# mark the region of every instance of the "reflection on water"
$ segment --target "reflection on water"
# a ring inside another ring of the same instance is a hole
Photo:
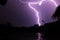
[[[42,40],[41,35],[41,33],[37,33],[37,40]]]
[[[29,32],[25,32],[23,33],[18,33],[17,36],[17,40],[41,40],[41,34],[39,33],[33,33]]]

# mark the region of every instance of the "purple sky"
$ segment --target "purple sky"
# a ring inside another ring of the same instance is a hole
[[[29,26],[33,25],[37,23],[36,21],[37,21],[35,13],[32,9],[31,10],[27,4],[24,4],[22,3],[18,0],[8,0],[6,6],[1,6],[0,4],[0,24],[3,24],[9,22],[15,26],[23,26],[21,25]],[[53,5],[51,2],[44,2],[41,6],[37,5],[31,5],[33,6],[38,10],[40,15],[39,16],[41,17],[40,22],[42,23],[41,19],[42,20],[44,20],[47,24],[47,22],[51,22],[52,20],[50,17],[53,13],[55,9],[54,3]],[[59,3],[60,5],[59,1],[60,3],[60,0],[55,0],[58,5]]]

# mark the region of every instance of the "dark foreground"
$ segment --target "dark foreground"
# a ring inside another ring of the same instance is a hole
[[[44,40],[59,40],[60,38],[60,25],[58,23],[60,22],[56,21],[58,22],[49,23],[44,25],[45,26],[40,26],[40,27],[37,25],[32,26],[28,28],[23,26],[21,27],[14,27],[9,24],[5,25],[7,24],[1,24],[0,27],[0,40],[37,40],[38,38],[39,33],[38,35],[39,32],[41,35],[40,37]]]

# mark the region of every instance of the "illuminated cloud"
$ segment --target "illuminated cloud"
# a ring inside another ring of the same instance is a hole
[[[25,1],[20,0],[22,3],[27,3],[29,7],[34,11],[37,18],[37,21],[36,21],[38,25],[41,26],[41,23],[40,22],[39,12],[36,10],[36,8],[32,7],[32,3],[33,5],[37,4],[37,5],[41,6],[42,5],[42,3],[48,1],[48,2],[52,2],[57,7],[58,6],[57,3],[54,0],[39,0],[37,1],[35,0],[35,2],[32,2],[32,0],[30,1],[28,0],[28,1],[26,0]],[[27,2],[26,1],[27,1]]]

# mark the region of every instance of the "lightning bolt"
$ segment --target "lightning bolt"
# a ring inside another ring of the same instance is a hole
[[[28,3],[29,7],[34,10],[34,11],[36,14],[37,20],[37,24],[40,26],[41,25],[39,21],[39,13],[35,8],[30,5],[33,4],[38,4],[36,3]]]
[[[43,0],[36,2],[24,2],[20,0],[22,3],[28,3],[28,6],[35,12],[37,19],[37,23],[40,27],[41,25],[40,20],[39,13],[33,6],[32,8],[32,3],[33,5],[38,4],[40,6],[41,6],[43,2],[48,1],[52,2],[56,7],[58,6],[56,2],[53,0]]]

